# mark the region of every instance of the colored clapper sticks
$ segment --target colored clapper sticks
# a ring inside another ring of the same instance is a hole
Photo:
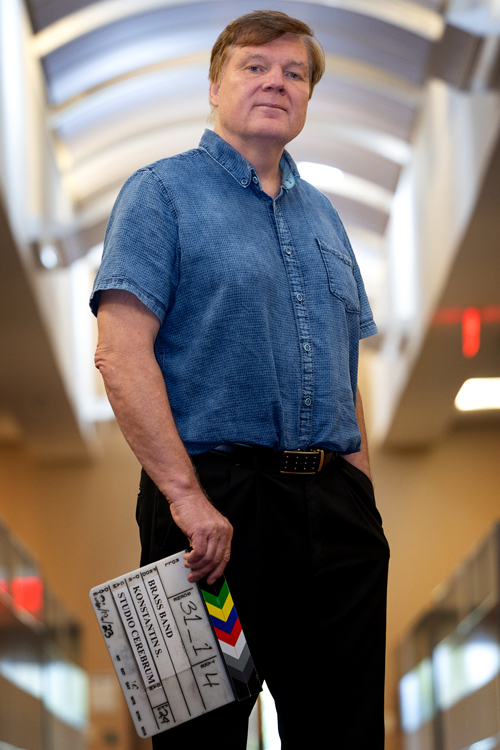
[[[201,592],[225,661],[236,695],[239,700],[256,693],[260,690],[260,683],[257,676],[252,658],[226,581],[222,576],[213,586],[201,585]]]

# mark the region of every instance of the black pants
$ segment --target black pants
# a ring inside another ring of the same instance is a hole
[[[232,555],[225,574],[261,681],[265,680],[275,700],[283,750],[302,750],[318,746],[341,750],[381,750],[384,746],[383,700],[384,688],[386,595],[389,550],[375,503],[372,485],[366,475],[341,458],[337,458],[316,475],[287,475],[236,466],[234,457],[205,454],[193,458],[200,480],[214,504],[234,525]],[[250,699],[223,707],[153,738],[153,749],[216,748],[220,750],[245,750],[248,720],[254,701]],[[188,547],[187,539],[173,522],[165,499],[143,470],[137,511],[142,547],[141,566]]]

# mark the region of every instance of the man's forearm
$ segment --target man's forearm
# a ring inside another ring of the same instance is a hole
[[[96,367],[100,370],[110,402],[123,435],[142,466],[161,491],[172,502],[185,493],[201,492],[191,461],[179,436],[172,414],[163,378],[155,358],[142,351],[140,358],[140,367],[126,356],[103,351],[98,348],[96,354]]]
[[[115,290],[102,291],[98,316],[99,338],[95,359],[96,366],[102,374],[108,396],[123,434],[142,466],[169,502],[173,519],[188,539],[193,549],[186,556],[186,562],[192,571],[188,579],[193,582],[207,575],[210,584],[221,575],[229,559],[233,526],[215,509],[199,484],[194,468],[178,433],[170,406],[163,376],[154,354],[154,344],[159,326],[159,320],[132,293]]]
[[[371,472],[369,460],[368,447],[365,422],[361,395],[358,387],[356,406],[356,415],[361,436],[361,446],[359,452],[344,455],[343,458],[361,470],[371,479]]]

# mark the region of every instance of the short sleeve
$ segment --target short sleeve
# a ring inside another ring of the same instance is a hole
[[[357,261],[354,267],[354,274],[357,282],[360,304],[360,339],[366,338],[378,333],[378,329],[374,320],[361,275]]]
[[[121,189],[112,211],[105,234],[103,258],[95,280],[90,302],[91,311],[97,316],[100,292],[104,290],[115,289],[130,291],[157,316],[162,324],[165,317],[177,283],[177,264],[178,226],[172,204],[164,184],[151,168],[144,168],[133,174]]]

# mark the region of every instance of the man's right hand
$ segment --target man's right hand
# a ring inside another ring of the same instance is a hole
[[[185,554],[185,567],[192,569],[187,579],[193,583],[198,581],[206,576],[209,584],[214,583],[222,574],[228,562],[230,557],[233,528],[228,519],[219,512],[203,494],[199,494],[170,502],[170,508],[173,520],[189,540],[192,550]]]

